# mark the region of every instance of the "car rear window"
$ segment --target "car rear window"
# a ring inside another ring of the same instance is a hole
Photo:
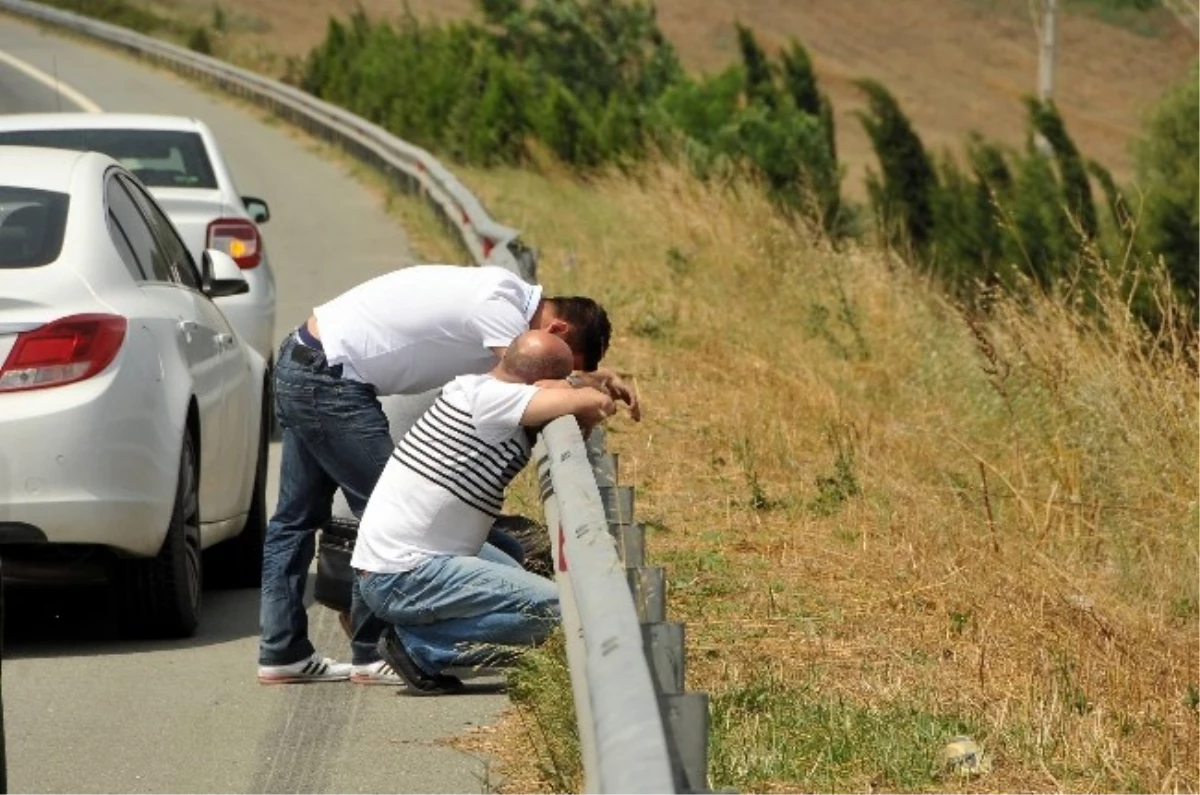
[[[0,145],[32,146],[100,152],[111,156],[132,172],[148,187],[216,188],[216,179],[202,139],[198,133],[177,131],[110,129],[54,129],[46,130],[0,131]]]
[[[0,186],[0,269],[28,268],[46,265],[56,260],[61,250],[69,202],[68,194],[33,189]]]

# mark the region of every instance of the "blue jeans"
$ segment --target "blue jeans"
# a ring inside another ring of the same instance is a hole
[[[340,367],[329,367],[322,354],[311,365],[295,362],[290,354],[298,343],[291,335],[281,346],[274,371],[276,409],[283,432],[278,505],[267,527],[264,550],[260,619],[262,632],[259,655],[260,665],[286,665],[310,657],[315,650],[308,636],[308,620],[303,598],[309,569],[314,556],[316,531],[330,519],[334,493],[340,486],[353,513],[359,517],[394,448],[387,419],[371,386],[341,377]],[[379,659],[375,647],[379,626],[374,639],[365,637],[353,644],[364,662]]]
[[[490,544],[485,544],[478,557],[438,556],[410,571],[397,574],[364,572],[356,578],[354,589],[355,606],[364,603],[376,617],[393,625],[401,642],[417,665],[432,676],[450,667],[486,666],[509,658],[513,647],[532,646],[548,638],[560,619],[557,585],[551,581],[527,571]]]

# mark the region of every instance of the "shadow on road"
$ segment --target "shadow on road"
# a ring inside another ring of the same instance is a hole
[[[133,654],[168,649],[182,649],[218,644],[259,635],[259,591],[255,589],[225,590],[205,589],[203,614],[197,634],[190,638],[163,640],[132,640],[122,634],[104,586],[37,588],[8,586],[4,592],[5,606],[3,647],[5,659],[124,654]]]

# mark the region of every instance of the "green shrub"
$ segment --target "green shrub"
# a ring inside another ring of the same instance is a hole
[[[1140,237],[1145,248],[1165,261],[1173,283],[1194,310],[1197,300],[1200,253],[1200,136],[1197,123],[1200,112],[1197,69],[1194,65],[1188,78],[1167,92],[1147,120],[1145,131],[1136,148],[1139,181],[1146,198]]]
[[[211,55],[213,51],[211,39],[206,28],[202,27],[195,27],[189,35],[187,42],[187,47],[196,52],[207,55]]]
[[[168,20],[127,0],[43,0],[46,4],[102,20],[143,33],[153,33],[170,27]]]

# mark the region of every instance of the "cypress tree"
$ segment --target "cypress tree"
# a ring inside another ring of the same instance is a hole
[[[778,107],[779,99],[770,62],[751,29],[736,22],[738,42],[743,64],[745,79],[745,92],[748,99],[753,102],[760,102],[772,109]]]
[[[1107,205],[1115,227],[1125,236],[1134,229],[1134,219],[1124,193],[1116,183],[1110,171],[1097,161],[1090,159],[1087,163],[1088,171],[1099,183],[1105,195]]]
[[[1033,128],[1045,138],[1052,146],[1061,177],[1063,194],[1067,210],[1078,223],[1086,238],[1094,238],[1097,233],[1097,218],[1089,181],[1083,160],[1077,148],[1067,132],[1064,122],[1052,101],[1043,102],[1027,97],[1026,102]]]
[[[868,112],[858,114],[875,150],[881,170],[881,177],[870,177],[868,186],[877,215],[882,223],[889,243],[910,245],[919,255],[924,252],[933,239],[935,231],[932,202],[937,186],[936,174],[924,146],[892,95],[880,83],[865,78],[855,83],[868,97]]]

